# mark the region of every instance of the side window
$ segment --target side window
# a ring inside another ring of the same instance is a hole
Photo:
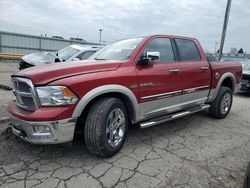
[[[148,52],[160,52],[160,62],[171,62],[175,60],[171,42],[169,38],[156,38],[151,41],[144,50],[144,54],[146,54]]]
[[[84,52],[76,57],[80,59],[80,60],[84,60],[88,58],[94,53],[96,52],[94,51],[88,51]]]
[[[180,56],[180,60],[183,61],[195,61],[200,60],[200,55],[198,50],[197,47],[193,41],[185,39],[175,39],[177,46],[179,50]]]

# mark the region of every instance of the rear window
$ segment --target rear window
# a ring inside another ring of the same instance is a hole
[[[192,40],[182,39],[176,39],[177,46],[179,50],[180,58],[181,61],[195,61],[200,60],[200,55],[196,45]]]

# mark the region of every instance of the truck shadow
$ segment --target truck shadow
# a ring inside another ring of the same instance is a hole
[[[82,134],[76,136],[73,142],[69,143],[53,145],[36,145],[28,143],[14,136],[11,132],[10,128],[9,128],[0,135],[0,166],[20,162],[20,160],[32,159],[56,161],[57,159],[62,158],[66,160],[69,160],[77,158],[81,158],[81,160],[89,158],[93,160],[103,160],[102,158],[91,155],[88,151],[84,143],[84,138]],[[206,125],[201,122],[203,122],[210,119],[209,115],[205,112],[201,112],[196,114],[187,116],[183,118],[178,119],[162,124],[144,129],[142,129],[137,125],[130,126],[128,132],[128,136],[126,141],[123,146],[122,150],[115,156],[111,157],[109,161],[122,155],[128,155],[131,148],[138,148],[143,147],[153,140],[153,142],[160,143],[162,139],[167,139],[180,136],[193,129],[194,130]]]

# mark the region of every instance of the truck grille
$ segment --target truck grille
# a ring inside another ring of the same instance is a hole
[[[30,80],[26,78],[16,77],[12,77],[13,87],[13,91],[16,97],[16,104],[21,108],[26,109],[24,110],[35,111],[38,107],[38,103],[36,99],[36,95],[33,84],[32,84],[31,80]]]

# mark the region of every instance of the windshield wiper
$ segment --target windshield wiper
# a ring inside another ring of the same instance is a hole
[[[100,58],[93,58],[96,60],[106,60],[108,59]]]

